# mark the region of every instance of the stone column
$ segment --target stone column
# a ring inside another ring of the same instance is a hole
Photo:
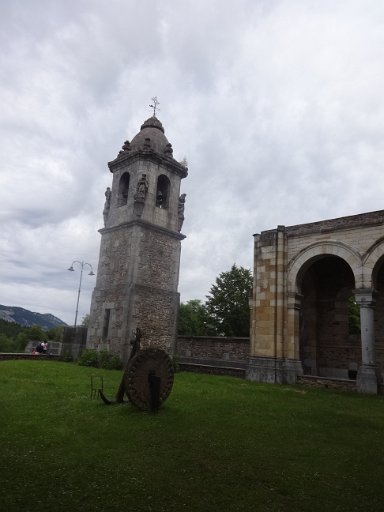
[[[287,357],[293,359],[300,360],[300,312],[302,305],[302,295],[294,292],[288,293],[287,308],[288,319],[287,326]]]
[[[377,394],[378,389],[376,360],[375,359],[375,343],[374,320],[374,302],[373,291],[370,289],[359,289],[354,291],[356,300],[360,308],[361,339],[362,355],[362,364],[358,371],[357,380],[357,388],[360,393]]]

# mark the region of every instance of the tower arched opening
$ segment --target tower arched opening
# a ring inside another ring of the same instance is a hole
[[[156,199],[156,206],[160,208],[164,208],[164,209],[168,208],[169,203],[170,183],[169,178],[165,175],[160,175],[157,180]]]
[[[124,172],[121,177],[119,181],[118,200],[118,207],[126,205],[128,200],[128,196],[130,179],[130,175],[128,172]]]

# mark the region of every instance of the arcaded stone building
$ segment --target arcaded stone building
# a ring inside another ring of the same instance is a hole
[[[295,383],[300,375],[314,375],[333,378],[356,379],[359,392],[376,393],[384,379],[384,210],[370,213],[287,227],[283,226],[254,235],[254,278],[253,295],[251,301],[251,355],[247,374],[249,379],[263,382]],[[360,310],[361,334],[351,332],[350,319],[350,309],[358,303]]]
[[[130,142],[126,141],[118,155],[108,166],[113,176],[111,188],[107,187],[104,211],[104,226],[101,230],[101,243],[96,285],[92,297],[87,342],[87,348],[105,348],[127,360],[131,347],[130,342],[137,327],[142,331],[142,346],[156,346],[172,354],[176,335],[179,300],[178,286],[181,240],[185,237],[181,233],[184,216],[185,193],[180,195],[181,180],[187,176],[188,171],[184,164],[174,160],[172,146],[166,138],[162,124],[154,115],[144,122],[139,133]]]

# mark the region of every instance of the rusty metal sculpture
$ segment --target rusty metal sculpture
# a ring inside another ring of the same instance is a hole
[[[115,402],[108,400],[101,389],[98,394],[104,402],[109,405],[113,403],[123,403],[125,394],[129,401],[140,410],[155,412],[168,397],[172,389],[174,377],[173,365],[171,359],[163,350],[155,348],[140,349],[141,330],[137,328],[133,340],[131,341],[132,347],[130,357],[125,367],[120,385],[117,392]]]

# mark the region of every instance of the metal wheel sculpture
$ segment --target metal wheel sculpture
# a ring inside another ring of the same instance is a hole
[[[135,338],[130,342],[133,346],[130,357],[125,368],[119,388],[117,392],[115,401],[109,400],[104,394],[102,389],[99,389],[99,395],[105,404],[110,405],[114,403],[123,403],[125,394],[131,403],[141,410],[149,410],[153,412],[157,411],[160,406],[168,397],[172,389],[174,378],[173,364],[169,356],[163,350],[154,348],[140,349],[140,343],[141,333],[140,329],[136,329]]]
[[[162,350],[153,348],[150,348],[139,351],[130,361],[125,376],[125,391],[131,403],[141,410],[157,410],[162,403],[167,399],[172,389],[174,378],[174,372],[172,362],[168,355]]]

